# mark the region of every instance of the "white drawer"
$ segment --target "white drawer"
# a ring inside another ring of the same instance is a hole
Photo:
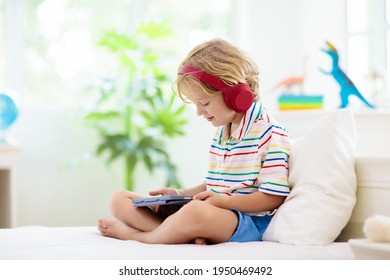
[[[364,221],[369,217],[378,214],[388,216],[390,216],[390,156],[376,156],[357,156],[355,164],[355,168],[357,176],[357,201],[347,226],[345,227],[337,240],[340,241],[346,241],[352,238],[364,238],[363,229]]]
[[[390,190],[390,155],[379,156],[379,155],[361,155],[357,157],[355,163],[355,168],[357,176],[358,184],[358,188],[381,188]]]

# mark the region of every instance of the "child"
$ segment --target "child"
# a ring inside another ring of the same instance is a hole
[[[151,191],[149,195],[185,195],[194,196],[192,200],[166,219],[162,209],[145,207],[137,208],[132,207],[131,199],[142,197],[132,192],[120,191],[114,194],[111,205],[112,212],[116,219],[100,219],[97,224],[102,235],[125,240],[136,240],[146,243],[176,244],[183,243],[212,244],[230,241],[235,242],[260,241],[275,211],[284,201],[290,190],[287,183],[288,171],[289,142],[286,130],[269,115],[259,98],[258,69],[254,62],[234,46],[222,39],[215,39],[199,45],[192,50],[181,64],[178,72],[177,87],[179,97],[194,104],[198,115],[203,117],[217,129],[210,148],[209,170],[204,182],[195,187],[179,190],[167,188]]]

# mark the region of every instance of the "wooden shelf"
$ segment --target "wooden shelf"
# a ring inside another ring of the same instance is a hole
[[[17,146],[4,143],[0,143],[0,228],[5,228],[12,227],[13,223],[12,194],[12,169],[15,162],[17,158],[19,152],[19,148]]]

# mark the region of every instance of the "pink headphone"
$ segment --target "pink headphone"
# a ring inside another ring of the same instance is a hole
[[[195,67],[184,64],[179,68],[178,74],[188,75],[215,88],[219,90],[223,93],[224,100],[226,105],[235,111],[241,113],[246,111],[250,108],[254,101],[254,95],[248,84],[239,83],[235,85],[229,85],[219,78],[204,71]]]

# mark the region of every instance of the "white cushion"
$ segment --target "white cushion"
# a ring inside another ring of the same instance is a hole
[[[278,209],[263,236],[264,240],[297,245],[325,245],[334,241],[348,222],[356,201],[356,176],[354,168],[355,156],[355,151],[357,144],[357,135],[354,117],[348,109],[341,109],[330,113],[320,119],[317,124],[313,126],[305,136],[293,142],[289,162],[289,184],[292,189],[284,204]]]

